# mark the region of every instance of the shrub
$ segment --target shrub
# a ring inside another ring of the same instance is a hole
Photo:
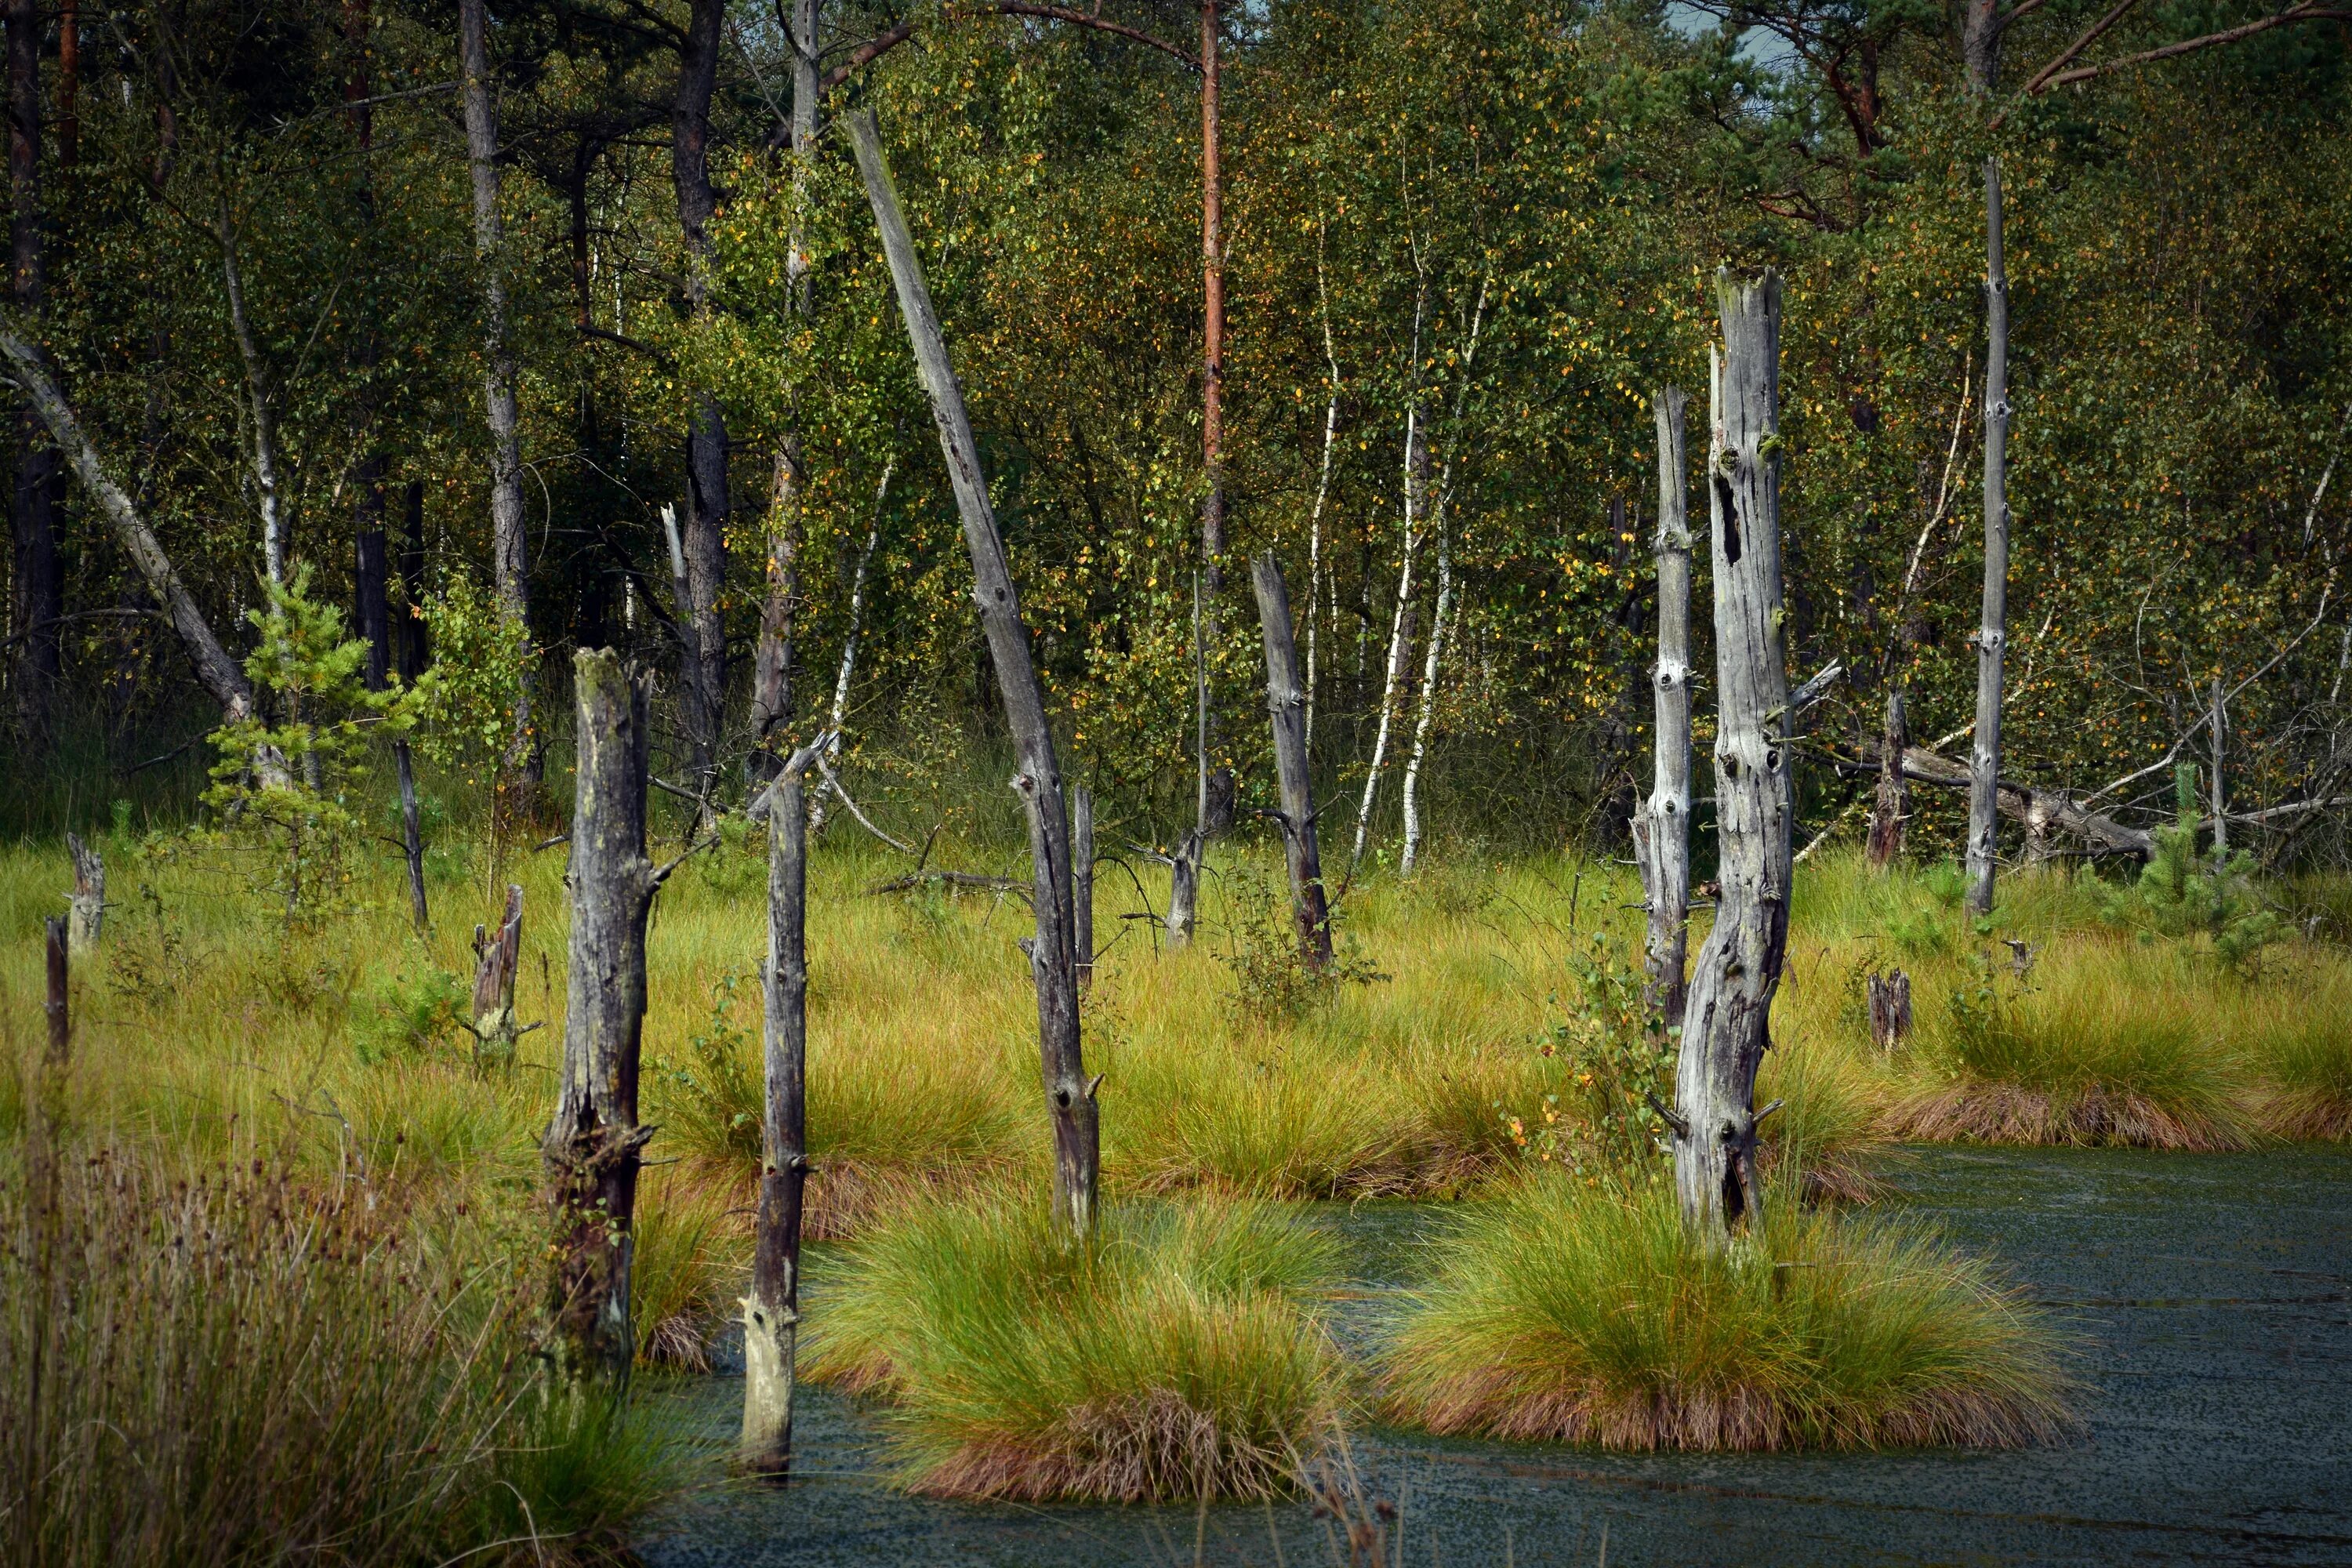
[[[1286,1486],[1295,1456],[1314,1451],[1338,1428],[1347,1377],[1310,1299],[1335,1269],[1331,1238],[1259,1203],[1225,1201],[1108,1211],[1090,1242],[1072,1242],[1042,1214],[999,1200],[975,1206],[919,1203],[849,1254],[842,1278],[829,1283],[809,1375],[887,1398],[892,1407],[887,1428],[900,1483],[930,1495],[1125,1500],[1270,1496]]]
[[[723,973],[712,987],[712,1007],[704,1029],[690,1035],[686,1058],[660,1068],[663,1125],[671,1142],[689,1154],[712,1162],[747,1165],[756,1173],[763,1154],[764,1079],[750,1028],[737,1020],[734,1012],[745,977],[739,971]]]
[[[1381,1363],[1386,1406],[1395,1418],[1442,1433],[1591,1443],[1615,1448],[1759,1449],[1960,1444],[2015,1447],[2055,1438],[2070,1426],[2059,1340],[1979,1264],[1949,1253],[1927,1231],[1768,1205],[1762,1232],[1713,1250],[1689,1239],[1664,1187],[1627,1194],[1541,1177],[1475,1213],[1433,1249],[1431,1276],[1397,1319]]]
[[[1367,984],[1386,978],[1373,966],[1336,945],[1332,963],[1318,970],[1302,954],[1287,888],[1277,888],[1257,864],[1243,862],[1228,872],[1226,950],[1220,955],[1234,974],[1235,1008],[1243,1019],[1265,1025],[1294,1021],[1346,983]]]
[[[2107,893],[2104,913],[2110,923],[2136,928],[2145,935],[2184,936],[2201,933],[2210,937],[2216,955],[2233,972],[2250,971],[2266,947],[2290,933],[2285,922],[2261,897],[2253,858],[2242,850],[2233,855],[2219,848],[2201,857],[2196,845],[2202,824],[2194,805],[2193,768],[2181,773],[2179,813],[2174,826],[2154,830],[2155,850],[2135,884]]]
[[[372,988],[352,1008],[351,1031],[354,1047],[362,1064],[374,1066],[397,1057],[430,1055],[457,1031],[470,1006],[470,992],[456,976],[436,965],[429,964],[389,977]]]

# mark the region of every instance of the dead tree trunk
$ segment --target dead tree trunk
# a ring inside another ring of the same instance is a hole
[[[625,669],[616,651],[580,650],[575,656],[577,774],[568,878],[572,908],[565,1033],[558,1106],[542,1144],[554,1228],[550,1304],[556,1370],[572,1385],[625,1386],[635,1352],[630,1301],[634,1206],[642,1150],[654,1131],[636,1121],[640,1048],[646,994],[646,936],[649,910],[660,879],[645,852],[651,681]]]
[[[101,857],[74,834],[68,833],[67,842],[74,873],[74,888],[68,897],[69,945],[74,955],[86,958],[96,950],[102,927],[105,906],[106,871]]]
[[[399,617],[394,648],[397,669],[404,684],[414,684],[422,675],[425,665],[425,626],[417,612],[423,601],[424,556],[423,482],[411,481],[405,493],[405,534],[399,560],[404,614]],[[421,933],[429,924],[420,816],[410,742],[404,738],[393,742],[414,924]]]
[[[1900,674],[1890,682],[1886,698],[1881,755],[1882,763],[1868,833],[1866,854],[1870,867],[1883,872],[1901,858],[1908,813],[1908,781],[1899,763],[1908,744],[1906,696]]]
[[[766,796],[770,837],[768,955],[764,976],[762,1166],[759,1184],[751,1287],[744,1300],[745,1387],[738,1462],[751,1474],[781,1479],[789,1472],[795,1381],[799,1271],[805,1182],[811,1166],[806,1155],[806,807],[803,779],[828,737],[821,737],[787,758]]]
[[[467,132],[477,263],[479,269],[483,315],[485,418],[489,437],[493,580],[502,615],[525,636],[526,662],[506,763],[507,771],[534,773],[537,754],[531,730],[532,687],[528,660],[529,584],[518,428],[517,372],[508,331],[508,302],[499,203],[499,127],[487,51],[485,0],[459,0],[462,108]]]
[[[520,885],[509,884],[503,918],[495,936],[478,924],[473,941],[478,967],[471,997],[471,1031],[476,1037],[475,1064],[478,1070],[511,1067],[520,1033],[514,1012],[514,993],[519,966],[523,910],[523,889]]]
[[[1073,848],[1072,853],[1073,910],[1073,940],[1079,989],[1089,989],[1093,979],[1095,946],[1093,915],[1096,849],[1093,791],[1082,783],[1072,785]]]
[[[913,353],[935,416],[976,578],[974,593],[1020,765],[1012,784],[1023,803],[1028,824],[1034,879],[1035,935],[1027,944],[1038,1004],[1042,1068],[1055,1144],[1055,1219],[1083,1237],[1093,1227],[1099,1172],[1099,1080],[1086,1075],[1079,1029],[1068,826],[1051,731],[1002,538],[998,531],[961,389],[882,153],[875,113],[867,107],[849,115],[846,124],[891,270]]]
[[[5,322],[0,322],[0,353],[7,361],[7,375],[21,388],[68,459],[176,633],[201,684],[222,710],[225,722],[239,722],[253,713],[253,692],[240,664],[225,651],[153,533],[123,490],[112,481],[48,372],[44,355]],[[283,784],[283,772],[264,777],[265,784]]]
[[[1674,1147],[1676,1186],[1685,1222],[1701,1238],[1717,1246],[1759,1213],[1753,1087],[1769,1038],[1769,1015],[1785,955],[1792,858],[1792,769],[1780,542],[1777,383],[1780,290],[1777,272],[1743,283],[1724,268],[1716,277],[1723,341],[1714,366],[1713,431],[1708,465],[1719,701],[1716,771],[1721,889],[1715,924],[1694,969],[1679,1058]]]
[[[782,763],[776,749],[792,717],[793,637],[799,588],[797,559],[801,532],[802,452],[800,434],[790,416],[780,437],[772,486],[766,567],[766,590],[754,659],[750,773],[754,785],[767,781]],[[793,159],[793,203],[786,267],[792,310],[804,323],[814,312],[806,238],[809,190],[822,87],[819,70],[819,0],[792,0],[788,37],[793,57],[791,149]]]
[[[1632,834],[1647,909],[1645,952],[1651,1002],[1669,1027],[1683,1023],[1688,914],[1691,718],[1689,628],[1692,543],[1686,512],[1685,395],[1678,387],[1663,388],[1654,401],[1658,439],[1659,521],[1655,542],[1659,626],[1658,658],[1654,679],[1654,789],[1633,816]]]
[[[70,1038],[69,991],[69,962],[70,942],[65,919],[47,916],[45,921],[46,982],[45,1012],[47,1030],[46,1062],[52,1068],[62,1068],[68,1059]]]
[[[1970,757],[1969,822],[1966,850],[1969,907],[1981,916],[1993,908],[1997,867],[1996,847],[2010,517],[2005,497],[2007,433],[2011,410],[2007,396],[2008,300],[2003,252],[2003,220],[1998,161],[1986,163],[1988,360],[1984,411],[1983,500],[1985,549],[1976,718]]]
[[[1171,855],[1164,858],[1171,870],[1171,890],[1164,927],[1171,947],[1187,946],[1196,923],[1200,873],[1212,818],[1212,781],[1209,755],[1210,735],[1210,692],[1204,637],[1202,594],[1198,575],[1193,584],[1192,638],[1195,659],[1195,708],[1196,814],[1194,829],[1181,839]]]
[[[1253,563],[1253,584],[1258,606],[1267,675],[1267,699],[1281,805],[1281,822],[1301,956],[1318,973],[1329,966],[1333,954],[1328,902],[1322,880],[1305,726],[1306,694],[1302,686],[1287,591],[1273,552],[1265,551]]]

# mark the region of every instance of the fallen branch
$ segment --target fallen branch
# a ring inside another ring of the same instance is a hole
[[[909,891],[927,883],[1013,894],[1027,899],[1032,897],[1032,888],[1024,879],[934,869],[907,873],[867,889],[871,897]]]
[[[2154,841],[2148,833],[2088,809],[2063,790],[2047,790],[2003,777],[1997,782],[1996,805],[2000,815],[2043,830],[2057,829],[2092,845],[2096,852],[2131,854],[2145,858],[2153,854]],[[1903,752],[1903,774],[1912,781],[1952,788],[1968,788],[1969,781],[1969,764],[1916,745]],[[1859,763],[1832,757],[1833,765],[1875,771],[1879,764],[1879,747],[1865,743]]]

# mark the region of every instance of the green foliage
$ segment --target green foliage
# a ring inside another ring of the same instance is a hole
[[[1596,1444],[1612,1448],[1756,1449],[1927,1445],[2015,1446],[2049,1440],[2074,1426],[2060,1335],[2044,1319],[1998,1286],[1983,1264],[1953,1254],[1925,1228],[1803,1212],[1783,1194],[1768,1204],[1759,1228],[1726,1247],[1702,1247],[1682,1226],[1672,1191],[1662,1186],[1629,1194],[1544,1177],[1469,1214],[1432,1252],[1429,1277],[1394,1320],[1381,1362],[1387,1409],[1397,1419],[1444,1433]]]
[[[1346,1398],[1347,1373],[1311,1302],[1337,1272],[1334,1238],[1262,1203],[1202,1199],[1179,1205],[1108,1209],[1091,1241],[1076,1243],[1026,1194],[973,1207],[926,1202],[906,1210],[845,1257],[817,1331],[811,1376],[881,1394],[893,1407],[886,1430],[899,1479],[921,1492],[1031,1500],[1190,1500],[1201,1497],[1264,1497],[1286,1489],[1295,1456],[1309,1456],[1334,1433]]]
[[[251,883],[281,900],[289,922],[349,905],[356,896],[352,858],[368,834],[354,774],[370,735],[398,736],[411,729],[435,682],[370,691],[362,681],[368,645],[346,637],[341,608],[310,597],[311,572],[305,564],[286,585],[265,584],[268,606],[247,613],[260,639],[244,666],[254,689],[256,712],[216,731],[212,739],[219,753],[205,801],[220,817],[216,837],[232,847],[260,851]]]
[[[417,710],[418,749],[429,759],[453,771],[470,784],[480,784],[493,778],[513,742],[514,720],[527,662],[525,627],[504,609],[493,592],[461,566],[446,571],[440,590],[424,600],[421,609],[434,652],[430,684],[422,683]]]
[[[663,1116],[666,1132],[677,1147],[705,1159],[758,1165],[763,1152],[764,1087],[759,1055],[751,1028],[736,1019],[735,1010],[749,977],[741,972],[730,969],[713,985],[711,1009],[704,1027],[688,1036],[686,1058],[661,1068]]]
[[[1286,883],[1279,885],[1255,861],[1238,861],[1224,873],[1226,948],[1219,955],[1233,975],[1234,1009],[1243,1019],[1267,1026],[1294,1022],[1344,985],[1373,984],[1387,977],[1335,940],[1333,962],[1320,969],[1310,963],[1302,950]]]
[[[371,1067],[400,1057],[421,1057],[434,1054],[463,1030],[472,999],[468,988],[457,976],[427,962],[383,978],[355,1001],[352,1010],[352,1039],[361,1060]]]
[[[2286,922],[2262,894],[2253,857],[2243,851],[2199,853],[2198,842],[2202,825],[2194,804],[2193,769],[2187,769],[2179,791],[2179,811],[2173,826],[2154,829],[2155,850],[2136,882],[2107,893],[2102,913],[2111,923],[2172,938],[2203,934],[2210,940],[2215,955],[2232,972],[2245,974],[2257,965],[2263,951],[2290,933]]]
[[[1570,950],[1567,962],[1576,985],[1568,1016],[1553,1026],[1537,1047],[1549,1089],[1533,1116],[1498,1105],[1514,1145],[1543,1163],[1556,1163],[1591,1184],[1641,1184],[1657,1180],[1664,1171],[1666,1127],[1650,1102],[1672,1103],[1679,1026],[1669,1029],[1649,999],[1646,975],[1602,931],[1595,931],[1588,951]]]

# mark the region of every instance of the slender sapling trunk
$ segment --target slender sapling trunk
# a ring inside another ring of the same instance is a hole
[[[1993,908],[1997,866],[1996,850],[2010,514],[2005,497],[2007,437],[2011,410],[2007,396],[2008,298],[2003,253],[2003,220],[1998,161],[1986,163],[1988,357],[1984,413],[1983,500],[1985,551],[1981,624],[1978,634],[1979,678],[1975,726],[1970,755],[1969,824],[1966,848],[1969,908],[1981,916]]]

